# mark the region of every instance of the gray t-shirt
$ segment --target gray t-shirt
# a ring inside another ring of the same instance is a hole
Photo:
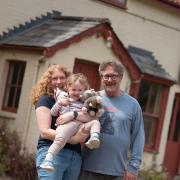
[[[118,97],[111,98],[107,97],[105,91],[101,91],[100,93],[103,99],[103,103],[105,110],[105,112],[101,118],[100,117],[101,129],[100,140],[101,144],[99,149],[92,150],[86,149],[83,154],[83,160],[82,169],[92,172],[103,174],[118,176],[123,176],[124,172],[127,170],[132,173],[137,173],[138,171],[144,146],[144,127],[143,123],[142,112],[137,100],[125,93]],[[129,150],[131,151],[131,157],[129,162],[127,158]]]

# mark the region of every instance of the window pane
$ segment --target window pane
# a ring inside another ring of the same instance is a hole
[[[11,82],[12,84],[16,84],[18,79],[18,75],[19,69],[18,64],[15,64],[11,66],[12,78]]]
[[[175,125],[175,129],[173,139],[173,141],[178,142],[180,137],[180,102],[178,106],[179,108],[179,110],[177,112]]]
[[[148,100],[148,96],[150,87],[150,83],[145,81],[142,81],[141,86],[140,84],[140,88],[138,100],[141,106],[143,112],[145,112],[146,107]]]
[[[146,116],[146,115],[143,116],[144,120],[145,136],[145,144],[152,145],[154,144],[154,139],[155,135],[156,127],[157,120],[155,118]]]
[[[10,88],[9,93],[9,95],[7,99],[7,106],[9,107],[13,107],[13,104],[15,92],[15,87],[10,87],[9,90]]]
[[[142,109],[144,118],[145,133],[146,139],[146,145],[154,146],[155,144],[157,127],[159,122],[159,114],[162,94],[163,92],[163,86],[158,84],[152,83],[148,81],[142,81],[140,86],[139,97],[138,95],[138,100]]]
[[[138,100],[141,106],[143,112],[150,113],[156,115],[158,115],[159,111],[161,98],[162,94],[162,85],[156,84],[146,81],[142,81],[141,84],[139,94]]]
[[[148,110],[147,110],[149,113],[158,114],[159,112],[160,105],[160,101],[162,93],[162,86],[160,85],[155,84],[151,84],[151,87],[149,95],[149,99]]]
[[[20,95],[21,94],[21,90],[23,78],[24,77],[25,67],[26,63],[21,61],[9,61],[9,69],[6,86],[4,99],[3,104],[3,109],[11,111],[16,111],[18,107]]]
[[[25,68],[23,67],[20,68],[20,74],[19,72],[20,76],[18,82],[18,84],[22,84],[23,78],[22,74],[23,76],[24,74]]]
[[[17,88],[16,98],[15,101],[15,105],[14,105],[17,109],[18,105],[21,91],[21,88]]]

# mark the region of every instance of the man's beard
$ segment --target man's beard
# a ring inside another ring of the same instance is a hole
[[[117,85],[112,85],[110,86],[106,86],[104,87],[106,92],[110,94],[117,92]]]

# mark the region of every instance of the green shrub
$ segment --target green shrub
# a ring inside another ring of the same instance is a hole
[[[145,180],[166,180],[167,178],[167,173],[165,171],[161,171],[159,172],[155,170],[152,168],[151,169],[145,170],[140,171],[139,176],[140,179]]]
[[[12,177],[13,179],[20,180],[35,180],[37,177],[35,165],[35,160],[34,155],[26,153],[21,154],[20,152],[21,150],[21,143],[18,134],[15,132],[11,132],[7,129],[5,125],[2,125],[0,128],[0,175],[1,177],[5,175],[6,176]]]
[[[139,175],[139,179],[144,180],[167,180],[168,176],[168,174],[165,168],[163,167],[161,167],[161,171],[157,171],[158,167],[157,169],[156,161],[156,157],[157,153],[155,153],[157,152],[153,153],[152,164],[151,168],[148,168],[150,169],[140,171]]]

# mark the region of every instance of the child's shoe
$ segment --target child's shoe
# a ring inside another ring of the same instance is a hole
[[[53,166],[53,162],[48,160],[44,160],[40,166],[41,168],[46,170],[50,172],[53,172],[55,170]]]
[[[100,140],[99,139],[95,137],[91,137],[85,144],[89,149],[95,149],[99,148],[100,144]]]

